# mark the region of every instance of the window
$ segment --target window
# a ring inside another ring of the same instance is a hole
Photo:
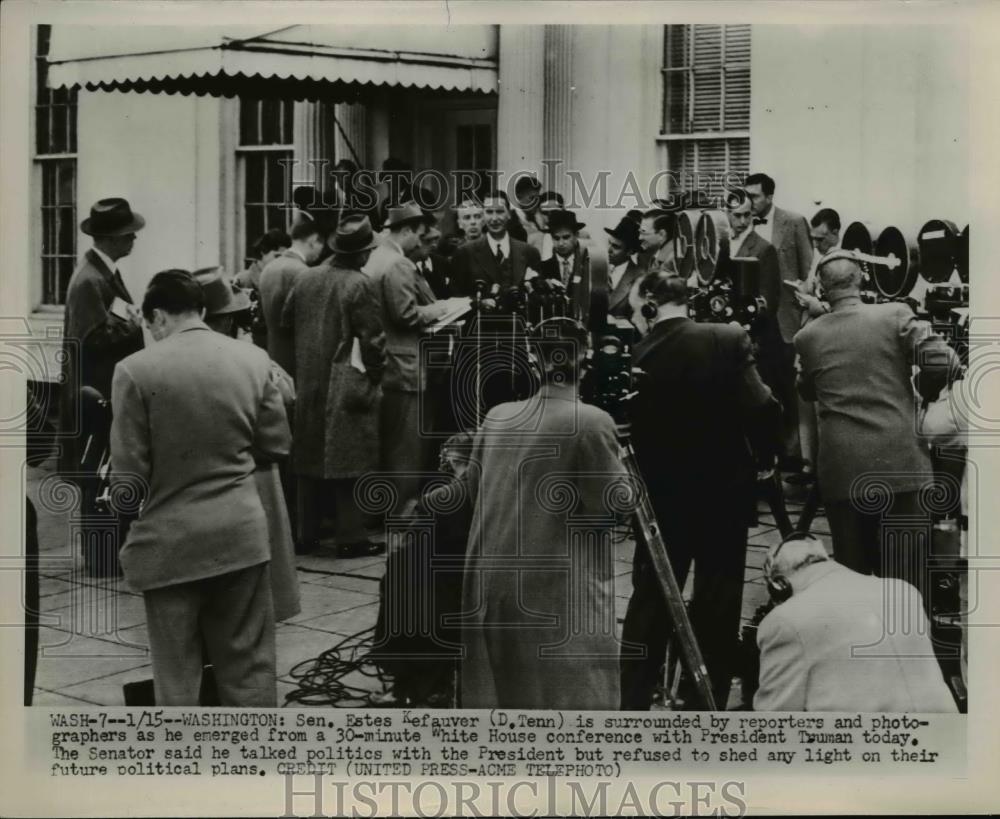
[[[293,159],[293,114],[294,102],[290,100],[257,100],[241,98],[239,109],[239,144],[237,148],[241,184],[240,199],[243,203],[243,217],[240,229],[240,247],[247,260],[251,255],[251,247],[262,234],[273,228],[287,230],[290,226],[291,179],[290,166],[282,163]]]
[[[659,141],[664,150],[667,169],[683,177],[692,174],[749,173],[750,144],[750,59],[751,25],[667,25],[665,29],[663,73],[663,115]]]
[[[36,58],[35,133],[35,168],[40,189],[41,231],[40,255],[42,278],[42,304],[64,305],[68,283],[76,263],[77,218],[76,213],[77,89],[50,89],[46,88],[51,25],[38,25],[37,29]]]

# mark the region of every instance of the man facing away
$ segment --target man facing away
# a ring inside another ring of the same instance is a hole
[[[124,359],[115,369],[112,391],[114,417],[111,434],[112,486],[142,493],[143,503],[120,555],[128,584],[144,595],[157,705],[197,705],[204,659],[213,664],[222,706],[269,707],[276,706],[274,614],[269,575],[269,548],[267,521],[254,479],[255,457],[279,459],[288,456],[290,434],[281,396],[271,377],[271,362],[263,350],[212,331],[202,320],[204,297],[200,284],[186,271],[168,270],[154,276],[143,299],[142,313],[157,343]]]
[[[287,328],[282,327],[281,320],[285,302],[297,276],[317,262],[324,248],[324,238],[321,234],[321,227],[312,216],[299,212],[291,229],[291,246],[265,266],[260,275],[260,292],[261,306],[267,328],[267,350],[272,359],[287,372],[295,373],[295,359],[292,339]]]

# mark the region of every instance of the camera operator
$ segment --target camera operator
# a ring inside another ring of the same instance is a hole
[[[613,710],[618,706],[618,645],[615,634],[612,526],[614,517],[605,500],[611,485],[627,475],[620,457],[614,422],[604,410],[578,401],[577,384],[587,342],[587,330],[569,318],[552,318],[535,330],[532,341],[544,371],[542,388],[528,400],[501,404],[490,410],[475,438],[470,466],[465,479],[473,511],[463,585],[463,642],[466,652],[462,670],[462,708],[527,708]],[[586,527],[583,536],[574,536],[572,520]],[[550,504],[566,502],[554,513]],[[577,632],[575,623],[589,624]]]
[[[754,698],[754,710],[895,713],[953,713],[957,709],[945,683],[935,657],[919,592],[910,584],[897,580],[882,580],[855,572],[828,558],[823,542],[809,535],[795,534],[771,550],[763,571],[775,607],[760,623],[757,640],[761,653],[760,685]]]
[[[770,463],[780,440],[780,407],[757,373],[749,337],[742,328],[731,324],[697,323],[687,317],[687,285],[682,277],[668,273],[651,273],[641,281],[638,292],[651,330],[634,348],[633,365],[645,373],[630,409],[633,445],[679,586],[683,587],[691,562],[695,560],[695,584],[691,610],[692,624],[706,663],[717,702],[724,708],[729,693],[740,619],[748,526],[754,507],[757,464],[747,439],[760,462]],[[633,591],[624,622],[623,642],[646,646],[646,658],[622,661],[622,708],[628,710],[649,710],[669,637],[667,606],[653,573],[646,545],[637,541],[633,566]]]
[[[933,479],[930,459],[915,435],[913,365],[920,367],[917,389],[924,399],[933,399],[958,373],[958,357],[926,322],[918,321],[911,308],[903,303],[863,304],[860,297],[861,266],[851,251],[837,250],[824,257],[818,265],[818,277],[831,311],[812,320],[797,333],[794,342],[799,358],[798,390],[805,400],[816,402],[819,434],[818,481],[830,526],[835,559],[857,572],[899,577],[912,583],[927,597],[926,572],[920,537],[882,539],[882,513],[861,500],[866,491],[860,484],[868,473],[877,473],[878,488],[889,492],[889,507],[882,512],[896,518],[909,518],[916,529],[925,526],[927,513],[920,503],[919,489]]]

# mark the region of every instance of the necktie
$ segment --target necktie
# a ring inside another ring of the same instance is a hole
[[[497,245],[496,252],[496,258],[498,266],[502,266],[504,259],[503,248],[499,245]]]
[[[567,283],[570,277],[570,260],[567,258],[563,258],[561,264],[562,262],[562,279],[564,284]]]
[[[124,282],[122,278],[119,270],[115,269],[112,275],[114,281],[116,285],[123,294],[128,292],[125,286]]]
[[[754,225],[758,225],[767,224],[768,220],[766,217],[756,217],[752,220]]]

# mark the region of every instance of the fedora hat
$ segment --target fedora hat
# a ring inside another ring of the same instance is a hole
[[[421,209],[417,203],[411,201],[398,206],[388,208],[385,227],[391,228],[401,225],[421,220],[428,220],[429,217]]]
[[[612,229],[608,228],[604,228],[605,232],[609,235],[621,241],[628,250],[637,249],[640,247],[639,234],[639,224],[632,218],[626,216]]]
[[[559,229],[563,229],[568,228],[574,232],[578,232],[586,224],[578,222],[574,212],[567,210],[550,211],[547,215],[548,219],[548,231],[551,233]]]
[[[338,226],[331,245],[333,252],[340,254],[351,254],[363,252],[375,248],[377,244],[369,218],[364,215],[351,215],[342,219]]]
[[[122,198],[107,198],[98,201],[92,206],[89,217],[83,220],[81,224],[81,230],[86,234],[97,237],[126,235],[140,230],[145,224],[144,217],[132,211],[128,201]]]
[[[217,267],[208,267],[197,270],[192,274],[201,286],[204,297],[206,317],[223,315],[242,311],[250,309],[251,303],[248,295],[241,289],[235,288],[231,282],[222,275],[221,268]]]

